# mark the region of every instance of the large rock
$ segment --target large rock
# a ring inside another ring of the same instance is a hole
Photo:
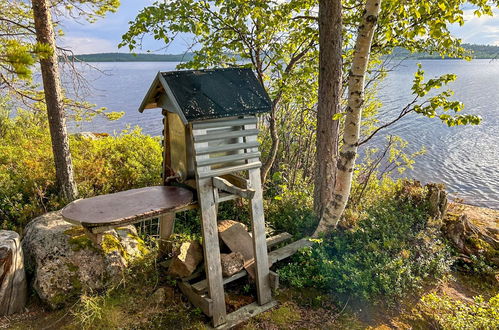
[[[169,267],[168,274],[174,277],[178,277],[183,278],[191,275],[196,269],[199,264],[203,259],[203,252],[201,244],[198,241],[192,240],[191,241],[183,242],[174,250],[174,256]]]
[[[26,303],[27,291],[26,278],[22,250],[20,242],[20,238],[17,233],[12,231],[0,230],[0,316],[8,315],[22,311]]]
[[[59,211],[45,214],[31,221],[26,228],[22,244],[24,252],[26,267],[33,280],[33,286],[40,298],[52,308],[57,308],[68,304],[83,292],[90,291],[99,291],[121,280],[125,269],[131,261],[144,255],[147,251],[142,240],[138,236],[134,226],[126,226],[103,233],[100,245],[96,245],[93,241],[88,238],[81,226],[75,226],[64,221]]]

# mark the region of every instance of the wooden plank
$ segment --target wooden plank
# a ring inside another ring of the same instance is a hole
[[[277,301],[273,300],[263,305],[258,305],[256,302],[245,306],[232,313],[228,314],[227,319],[227,323],[224,324],[214,329],[219,330],[231,329],[239,324],[251,318],[272,308],[278,305]]]
[[[228,181],[234,185],[238,187],[243,189],[247,189],[249,184],[248,180],[234,174],[227,174],[220,177]]]
[[[274,251],[269,252],[268,257],[269,261],[269,265],[271,265],[278,261],[285,259],[294,254],[300,249],[308,246],[312,246],[313,244],[314,243],[309,240],[309,238],[303,238]]]
[[[222,127],[235,126],[242,126],[248,124],[256,124],[257,122],[257,118],[255,117],[249,117],[251,118],[235,119],[221,119],[210,121],[199,122],[199,123],[194,122],[193,124],[193,128],[196,129],[205,129]]]
[[[194,142],[198,143],[199,142],[205,142],[223,139],[235,138],[240,137],[254,136],[258,135],[259,131],[256,129],[252,129],[254,130],[239,130],[231,132],[215,133],[211,134],[195,135],[193,137]]]
[[[201,155],[215,153],[230,151],[240,150],[258,147],[260,143],[256,142],[248,143],[235,143],[224,145],[215,146],[209,147],[196,147],[195,150],[196,155]]]
[[[224,191],[237,195],[243,198],[250,199],[254,197],[255,191],[252,189],[242,189],[230,183],[229,181],[219,177],[215,177],[211,180],[213,180],[213,185],[217,188]]]
[[[200,179],[201,178],[205,178],[210,177],[221,176],[225,174],[242,171],[247,170],[257,169],[261,167],[261,162],[257,161],[259,162],[254,162],[247,164],[229,167],[214,170],[210,170],[199,174]]]
[[[225,285],[241,278],[249,274],[244,269],[239,272],[229,277],[224,278],[223,280],[223,284]],[[205,279],[191,285],[192,288],[195,292],[200,293],[206,292],[207,288],[207,283],[206,279]]]
[[[205,268],[209,296],[213,303],[212,314],[212,318],[213,326],[218,326],[226,322],[226,311],[222,272],[220,258],[220,253],[217,223],[217,206],[215,202],[213,193],[214,189],[211,179],[202,178],[199,176],[210,168],[206,167],[196,167],[197,190],[198,194],[198,201],[201,211],[201,224],[203,240],[203,245]],[[204,134],[206,130],[192,130],[193,136],[197,134]],[[204,147],[208,145],[206,142]]]
[[[257,288],[258,304],[262,305],[266,304],[272,300],[269,276],[269,265],[267,251],[265,227],[263,203],[263,192],[259,168],[249,169],[249,176],[250,188],[254,188],[255,192],[254,198],[250,200],[250,210],[252,222],[253,246],[254,250],[256,279],[255,280]],[[245,142],[252,142],[256,141],[257,137],[253,135],[250,135],[245,138]],[[256,129],[256,125],[244,125],[245,130],[252,131]],[[248,161],[258,161],[258,159],[253,159]]]
[[[269,249],[273,246],[290,239],[293,237],[292,235],[286,232],[284,232],[277,235],[271,237],[266,239],[267,244],[267,248]]]
[[[194,306],[199,308],[208,316],[213,316],[213,301],[205,295],[200,295],[193,291],[191,287],[187,282],[179,281],[178,285],[183,294],[185,295]]]
[[[197,158],[201,156],[196,157],[196,164],[199,166],[204,166],[217,164],[224,163],[228,163],[236,161],[245,160],[253,158],[258,157],[260,156],[260,152],[255,152],[253,153],[244,153],[225,156],[209,158],[210,159],[198,160],[199,159]]]

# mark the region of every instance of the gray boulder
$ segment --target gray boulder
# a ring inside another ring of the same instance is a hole
[[[0,316],[8,315],[23,311],[26,302],[27,294],[27,289],[25,271],[19,234],[13,231],[0,230]]]
[[[22,243],[27,271],[32,276],[33,287],[41,299],[53,309],[65,306],[83,293],[99,291],[120,281],[127,266],[134,260],[143,256],[147,251],[142,240],[138,236],[134,226],[126,226],[103,233],[101,242],[98,246],[86,236],[83,227],[73,225],[63,220],[62,215],[58,211],[45,214],[33,220],[27,225]]]

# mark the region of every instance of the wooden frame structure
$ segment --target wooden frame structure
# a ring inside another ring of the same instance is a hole
[[[217,222],[218,203],[237,198],[248,198],[251,210],[254,266],[258,305],[268,305],[272,302],[270,271],[267,251],[260,170],[261,165],[257,137],[258,132],[256,114],[270,110],[270,100],[262,87],[250,69],[216,69],[206,70],[158,73],[140,107],[139,111],[150,108],[162,107],[164,118],[164,152],[163,175],[165,186],[173,180],[189,184],[196,189],[199,207],[201,212],[204,259],[206,278],[206,292],[200,292],[194,289],[186,282],[180,283],[180,288],[192,302],[212,318],[215,327],[226,323],[227,319],[224,293]],[[163,219],[161,226],[169,229],[160,229],[166,236],[171,231],[173,219]],[[193,110],[193,105],[204,104],[206,108],[200,107]],[[196,91],[185,96],[185,89]]]

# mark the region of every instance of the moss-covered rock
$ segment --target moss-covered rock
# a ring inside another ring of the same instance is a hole
[[[85,233],[84,228],[70,224],[63,220],[59,212],[52,212],[39,217],[31,221],[26,228],[24,238],[22,242],[28,271],[31,273],[33,287],[41,299],[53,309],[67,305],[84,292],[90,291],[94,292],[102,290],[122,279],[123,272],[128,265],[135,260],[142,257],[147,251],[143,241],[138,237],[134,226],[128,226],[104,232],[101,243],[98,247]]]

